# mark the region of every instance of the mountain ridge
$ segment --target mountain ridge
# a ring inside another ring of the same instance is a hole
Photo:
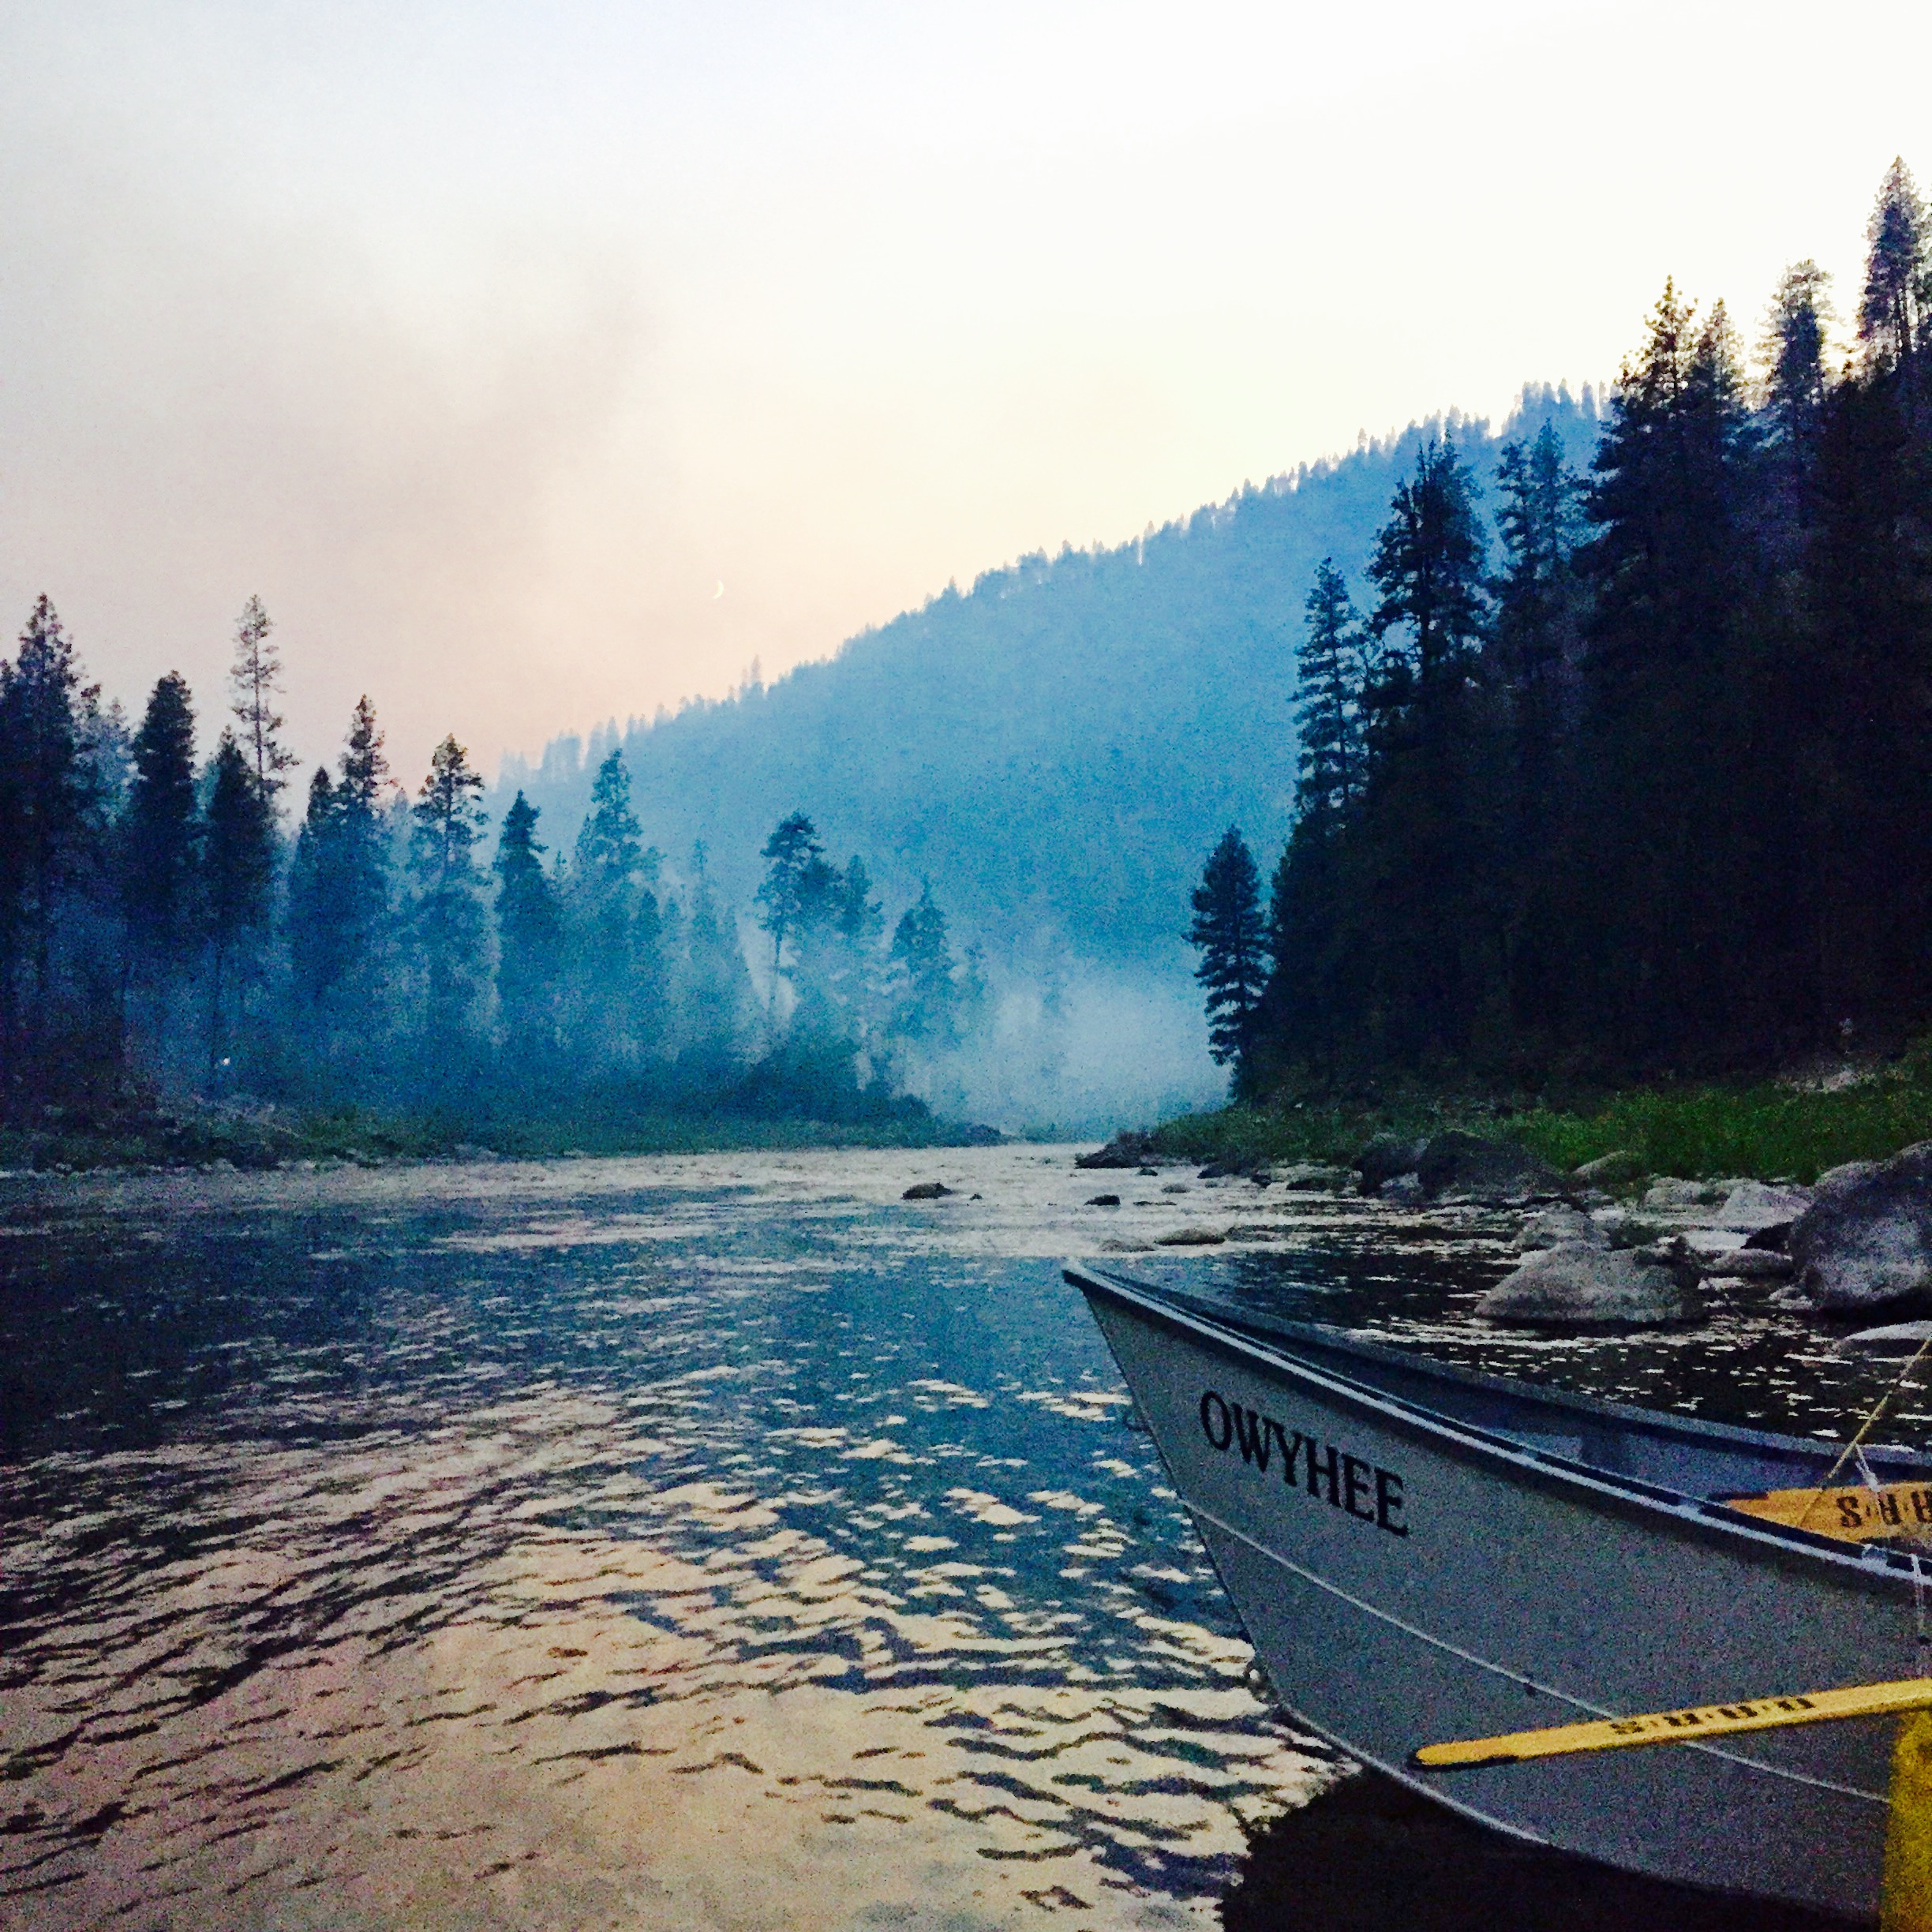
[[[1586,465],[1601,417],[1596,392],[1529,384],[1501,429],[1453,411],[1268,480],[1110,548],[1032,553],[846,639],[834,653],[716,701],[695,700],[676,713],[552,740],[536,764],[507,754],[491,802],[499,816],[519,788],[542,811],[548,842],[567,845],[587,802],[590,774],[614,742],[622,743],[644,833],[679,873],[695,840],[706,842],[713,882],[736,904],[748,904],[769,826],[793,809],[811,814],[834,858],[862,852],[890,902],[911,900],[929,877],[961,936],[1019,965],[1069,957],[1105,966],[1180,968],[1187,895],[1211,839],[1237,822],[1265,862],[1286,837],[1294,766],[1294,655],[1309,578],[1324,554],[1356,580],[1393,488],[1431,435],[1454,438],[1485,492],[1501,444],[1552,422],[1578,466]]]

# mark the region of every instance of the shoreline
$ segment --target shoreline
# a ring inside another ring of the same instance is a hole
[[[358,1107],[324,1112],[264,1105],[211,1106],[185,1103],[169,1107],[53,1110],[36,1125],[0,1125],[0,1177],[49,1178],[110,1173],[330,1171],[423,1163],[449,1164],[836,1148],[912,1150],[998,1144],[1007,1137],[983,1126],[929,1118],[849,1121],[712,1115],[641,1114],[616,1125],[582,1118],[494,1121],[384,1114]]]
[[[1810,1183],[1822,1172],[1853,1160],[1882,1160],[1932,1136],[1932,1054],[1922,1046],[1893,1064],[1855,1063],[1795,1076],[1725,1082],[1661,1081],[1555,1096],[1533,1091],[1492,1095],[1456,1088],[1417,1086],[1346,1097],[1285,1091],[1264,1100],[1172,1117],[1144,1133],[1147,1150],[1154,1159],[1243,1166],[1304,1163],[1348,1166],[1367,1144],[1381,1136],[1415,1141],[1454,1129],[1514,1142],[1565,1172],[1618,1155],[1634,1176],[1704,1180],[1726,1178]]]

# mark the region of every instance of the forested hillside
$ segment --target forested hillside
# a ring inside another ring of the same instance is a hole
[[[956,922],[998,962],[1065,958],[1178,974],[1186,897],[1208,843],[1232,820],[1270,848],[1286,836],[1295,779],[1294,653],[1304,599],[1318,560],[1330,552],[1354,564],[1365,556],[1395,483],[1430,436],[1451,435],[1481,492],[1503,441],[1552,425],[1571,462],[1587,462],[1598,427],[1596,399],[1531,389],[1502,432],[1452,417],[1271,481],[1112,550],[1032,555],[849,641],[831,661],[803,666],[769,687],[631,726],[620,736],[645,837],[674,857],[703,839],[728,898],[749,897],[760,840],[780,812],[807,811],[834,853],[863,849],[891,898],[916,895],[922,875],[942,881]],[[545,810],[546,827],[567,841],[587,802],[591,772],[618,738],[615,730],[551,744],[535,767],[507,760],[497,787],[499,812],[519,788]]]
[[[1339,574],[1323,574],[1307,598],[1300,650],[1300,745],[1294,830],[1264,908],[1253,855],[1230,833],[1217,844],[1193,900],[1218,1050],[1249,1094],[1380,1076],[1621,1078],[1768,1070],[1807,1054],[1900,1046],[1932,1017],[1932,217],[1898,163],[1881,184],[1844,354],[1825,275],[1808,260],[1787,270],[1752,363],[1721,301],[1700,308],[1668,281],[1619,377],[1593,459],[1581,466],[1544,436],[1516,444],[1489,492],[1447,440],[1417,451],[1380,520],[1358,602]]]

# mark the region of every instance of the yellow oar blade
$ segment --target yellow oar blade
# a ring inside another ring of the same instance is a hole
[[[1466,1769],[1593,1750],[1690,1741],[1791,1725],[1932,1709],[1932,1679],[1915,1679],[1580,1723],[1421,1747],[1413,1754],[1413,1763],[1429,1769]]]
[[[1932,1484],[1896,1483],[1877,1487],[1783,1489],[1720,1499],[1727,1507],[1765,1520],[1849,1541],[1932,1533]]]

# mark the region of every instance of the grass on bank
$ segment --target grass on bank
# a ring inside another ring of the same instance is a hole
[[[1922,1047],[1896,1065],[1829,1091],[1774,1082],[1631,1089],[1573,1110],[1541,1106],[1523,1110],[1481,1099],[1437,1095],[1398,1098],[1377,1105],[1287,1101],[1264,1107],[1237,1106],[1166,1121],[1155,1132],[1157,1150],[1188,1160],[1348,1163],[1378,1133],[1415,1139],[1452,1127],[1517,1140],[1566,1170],[1617,1150],[1635,1154],[1649,1174],[1692,1178],[1748,1177],[1811,1181],[1822,1171],[1848,1160],[1881,1159],[1932,1136],[1932,1053]]]
[[[204,1166],[223,1160],[239,1169],[268,1170],[303,1160],[375,1165],[398,1159],[466,1158],[483,1152],[518,1159],[548,1159],[575,1155],[606,1156],[858,1147],[886,1148],[953,1145],[973,1137],[972,1132],[934,1118],[882,1119],[856,1122],[716,1115],[635,1114],[616,1118],[592,1114],[498,1119],[451,1113],[391,1114],[359,1108],[311,1111],[185,1106],[166,1110],[84,1113],[51,1108],[32,1126],[0,1126],[0,1171],[86,1171],[111,1168]]]

